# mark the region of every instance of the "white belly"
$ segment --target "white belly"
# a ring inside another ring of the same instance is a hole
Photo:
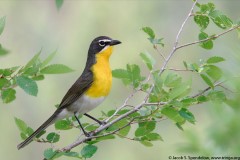
[[[106,97],[92,98],[85,95],[83,95],[76,101],[71,105],[67,108],[69,109],[63,109],[59,114],[57,117],[57,120],[65,118],[71,116],[73,116],[74,113],[79,114],[84,114],[90,111],[95,108],[101,103],[102,103],[105,98]]]

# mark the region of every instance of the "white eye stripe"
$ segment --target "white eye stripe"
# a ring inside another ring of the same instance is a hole
[[[108,43],[106,42],[111,42],[111,40],[107,39],[103,39],[98,41],[100,46],[104,46]]]
[[[111,42],[111,40],[107,39],[103,39],[99,40],[99,42]]]

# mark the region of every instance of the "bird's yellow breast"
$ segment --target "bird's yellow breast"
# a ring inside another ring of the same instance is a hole
[[[110,46],[101,52],[96,54],[96,62],[91,68],[91,69],[93,73],[93,83],[90,88],[86,91],[86,95],[90,97],[96,97],[94,98],[100,97],[104,97],[108,95],[110,91],[112,84],[112,75],[110,66],[109,61],[109,57],[111,56],[113,47],[111,46]]]

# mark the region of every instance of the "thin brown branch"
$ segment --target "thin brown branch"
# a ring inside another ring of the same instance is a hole
[[[181,48],[196,44],[203,43],[201,42],[206,42],[206,41],[218,38],[223,35],[232,31],[240,27],[240,25],[237,25],[233,27],[217,35],[215,35],[205,39],[192,42],[181,45],[176,48],[176,50],[181,49]]]
[[[191,97],[191,98],[195,98],[200,96],[204,94],[206,92],[212,88],[210,87],[208,87],[206,88],[200,92],[192,96]],[[214,87],[218,86],[225,82],[226,81],[220,81],[222,82],[218,82],[214,84]]]
[[[154,48],[157,52],[163,59],[165,62],[166,60],[166,58],[159,49],[157,45],[154,45]]]
[[[165,70],[179,71],[183,71],[184,72],[189,71],[190,72],[194,72],[194,70],[184,69],[170,68],[165,68]]]

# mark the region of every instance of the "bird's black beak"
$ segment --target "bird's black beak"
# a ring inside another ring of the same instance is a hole
[[[111,40],[110,45],[110,46],[117,45],[121,43],[119,40]]]

